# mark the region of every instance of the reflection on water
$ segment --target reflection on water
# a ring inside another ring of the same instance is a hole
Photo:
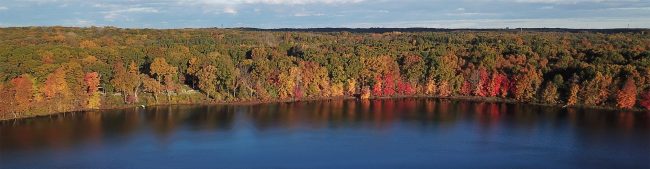
[[[650,114],[646,112],[623,112],[583,109],[573,109],[515,104],[427,99],[394,99],[365,101],[341,100],[235,106],[166,106],[117,110],[69,113],[29,119],[0,122],[0,165],[20,165],[21,159],[39,155],[48,158],[48,153],[59,152],[109,153],[111,148],[149,144],[172,147],[181,141],[194,141],[210,138],[212,143],[198,149],[220,147],[224,150],[237,152],[242,150],[231,145],[212,145],[221,142],[238,142],[242,144],[259,144],[267,139],[263,135],[274,135],[280,138],[291,137],[298,133],[321,133],[327,131],[335,133],[322,138],[336,143],[338,135],[354,132],[365,139],[400,139],[400,134],[413,133],[399,142],[407,144],[385,146],[408,147],[408,143],[414,139],[433,139],[450,138],[448,146],[459,146],[468,145],[479,150],[454,149],[461,155],[475,151],[508,149],[513,147],[495,147],[499,142],[511,144],[528,143],[543,144],[548,147],[560,146],[559,151],[550,153],[604,153],[603,156],[579,155],[557,160],[585,160],[576,165],[591,164],[603,164],[595,161],[610,153],[627,155],[627,162],[614,160],[607,164],[614,166],[626,164],[630,167],[650,167],[640,161],[650,156],[645,150],[650,150]],[[353,146],[368,146],[361,143],[344,143]],[[527,149],[531,153],[539,153],[544,150]],[[229,167],[256,167],[234,164]],[[71,162],[66,167],[80,167]],[[428,155],[436,155],[443,152],[433,151]],[[361,156],[368,155],[363,152],[353,152]],[[296,167],[319,165],[313,163]],[[248,135],[244,140],[237,135]],[[220,133],[222,137],[216,138],[215,133]],[[143,144],[134,140],[146,140]],[[519,167],[526,166],[530,163],[523,163]],[[376,135],[363,133],[385,133]],[[537,142],[528,139],[538,138]],[[202,152],[208,154],[216,152]],[[431,149],[436,147],[423,147]]]

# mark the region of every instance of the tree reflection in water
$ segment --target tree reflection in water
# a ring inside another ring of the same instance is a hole
[[[375,139],[398,139],[396,132],[407,133],[417,133],[422,136],[417,138],[430,140],[432,144],[451,143],[468,146],[478,145],[480,150],[511,150],[516,152],[524,148],[537,147],[520,143],[531,143],[530,138],[543,139],[546,143],[534,143],[541,144],[567,146],[570,151],[568,157],[586,160],[580,152],[614,152],[624,154],[650,148],[648,144],[650,140],[650,113],[552,107],[533,105],[450,100],[405,98],[401,99],[360,100],[332,100],[289,103],[275,103],[252,105],[215,105],[211,106],[193,105],[163,106],[143,108],[65,113],[51,116],[0,122],[0,154],[5,160],[25,152],[63,152],[71,150],[103,150],[121,145],[141,146],[178,144],[179,138],[193,144],[207,142],[241,142],[242,137],[248,141],[269,138],[287,138],[292,141],[292,135],[310,133],[335,133],[315,138],[336,140],[337,134],[361,134],[370,139],[374,138],[363,133],[380,133]],[[624,144],[615,150],[605,145]],[[240,146],[234,143],[209,146]],[[417,140],[401,140],[402,144]],[[366,143],[359,143],[355,146],[362,146]],[[243,142],[244,147],[251,142]],[[236,147],[232,150],[242,150]]]

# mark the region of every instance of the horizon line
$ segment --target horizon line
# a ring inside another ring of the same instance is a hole
[[[650,28],[638,27],[621,27],[599,28],[582,28],[560,27],[490,27],[460,27],[456,28],[450,27],[275,27],[271,28],[251,27],[241,26],[243,27],[221,27],[217,26],[207,27],[189,27],[167,28],[145,27],[123,27],[108,25],[99,25],[77,26],[53,25],[31,25],[27,26],[0,26],[1,29],[12,28],[54,28],[58,27],[67,28],[106,28],[129,29],[145,29],[168,30],[191,29],[246,29],[269,30],[281,30],[285,29],[294,30],[325,29],[427,29],[450,30],[506,30],[529,29],[549,29],[572,30],[641,30],[650,30]]]

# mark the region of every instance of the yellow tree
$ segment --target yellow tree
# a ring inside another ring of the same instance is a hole
[[[429,79],[426,84],[425,93],[425,94],[430,95],[435,95],[436,93],[437,87],[434,79]]]
[[[284,72],[280,73],[279,78],[279,94],[280,98],[285,99],[290,98],[294,96],[294,92],[297,86],[298,82],[297,82],[300,76],[299,69],[296,67],[291,67],[289,70]]]
[[[144,92],[147,92],[152,94],[156,103],[158,103],[159,99],[158,100],[157,94],[163,91],[163,87],[159,82],[152,78],[151,78],[146,75],[142,74],[141,76],[143,89]]]
[[[575,84],[572,84],[569,91],[569,97],[568,95],[567,105],[574,105],[578,103],[578,98],[579,100],[578,93],[580,89],[579,85]]]
[[[137,102],[138,98],[137,94],[141,84],[141,80],[138,71],[138,66],[132,62],[129,66],[128,72],[121,62],[119,62],[114,64],[113,69],[114,73],[113,77],[110,81],[116,91],[122,93],[124,100],[124,102],[128,103]]]
[[[554,83],[548,82],[546,85],[546,86],[542,92],[542,96],[541,98],[542,102],[550,104],[554,104],[558,102],[558,99],[559,95],[557,89],[557,88]]]
[[[140,78],[139,67],[134,61],[129,64],[129,68],[127,74],[127,86],[133,96],[133,98],[132,102],[139,102],[139,98],[138,95],[140,91],[139,91],[142,84],[142,79]]]
[[[128,81],[127,80],[127,72],[125,68],[124,67],[123,63],[119,62],[118,62],[113,65],[113,76],[111,80],[110,81],[111,84],[115,90],[117,92],[121,93],[123,97],[123,101],[127,103],[127,93],[129,90],[127,86]]]
[[[371,92],[369,86],[364,86],[361,91],[360,98],[361,99],[369,99],[371,94]]]
[[[356,92],[356,83],[357,83],[355,79],[349,78],[351,79],[347,79],[347,83],[345,84],[347,84],[346,91],[348,95],[354,95]]]
[[[336,83],[332,84],[330,92],[330,96],[336,97],[339,96],[343,96],[344,94],[344,87],[343,83]]]
[[[452,93],[450,92],[452,91],[451,87],[447,81],[443,81],[440,84],[439,88],[438,86],[438,96],[445,97],[451,96]]]
[[[199,62],[198,58],[194,57],[192,57],[188,62],[188,66],[186,70],[187,74],[189,74],[191,77],[190,81],[191,81],[192,88],[195,88],[198,81],[197,77],[197,73],[200,71],[201,67],[199,64]]]
[[[208,98],[215,98],[220,99],[217,94],[217,90],[216,83],[217,78],[216,75],[217,71],[216,67],[212,66],[213,65],[209,65],[202,68],[197,72],[198,84],[199,89],[200,89],[205,93]]]
[[[532,67],[530,67],[525,70],[524,74],[521,74],[515,77],[514,82],[514,90],[513,94],[516,100],[523,101],[528,101],[534,98],[534,97],[538,90],[541,83],[542,78],[539,72]]]
[[[69,91],[68,86],[65,80],[65,76],[66,72],[64,68],[58,68],[52,73],[47,76],[45,83],[44,89],[44,93],[47,99],[51,100],[56,98],[59,97],[68,97],[70,92]]]
[[[581,90],[583,100],[585,104],[590,105],[599,105],[607,99],[610,93],[609,88],[609,87],[613,80],[611,76],[607,75],[603,75],[602,73],[598,72],[597,72],[595,77],[591,80],[586,82],[582,91]]]
[[[166,58],[158,57],[153,60],[153,61],[150,66],[151,73],[159,82],[160,83],[164,84],[164,88],[169,102],[171,91],[175,89],[175,83],[173,79],[177,72],[177,68],[168,64],[165,59]]]

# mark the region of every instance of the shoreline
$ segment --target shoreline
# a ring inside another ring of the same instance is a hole
[[[56,112],[52,112],[45,114],[37,115],[19,116],[15,118],[0,119],[0,121],[19,120],[33,118],[44,117],[59,114],[75,112],[114,110],[125,109],[143,106],[147,107],[156,106],[192,105],[202,105],[206,106],[215,105],[222,105],[245,106],[275,103],[290,103],[306,101],[346,100],[362,100],[355,97],[349,96],[337,96],[335,97],[325,97],[307,98],[296,100],[292,99],[260,100],[234,101],[222,101],[220,102],[208,101],[189,103],[173,103],[151,104],[147,105],[141,104],[124,105],[104,107],[96,109],[86,109],[74,111]],[[650,112],[639,108],[629,109],[624,109],[608,106],[606,106],[571,105],[571,106],[559,104],[551,104],[531,102],[521,102],[511,99],[507,99],[495,97],[460,96],[440,97],[436,96],[416,95],[409,96],[376,97],[369,98],[368,100],[402,99],[406,98],[421,99],[434,99],[445,100],[468,101],[472,101],[494,103],[501,103],[524,104],[543,106],[559,108],[581,108],[601,110],[619,111],[638,112]]]

